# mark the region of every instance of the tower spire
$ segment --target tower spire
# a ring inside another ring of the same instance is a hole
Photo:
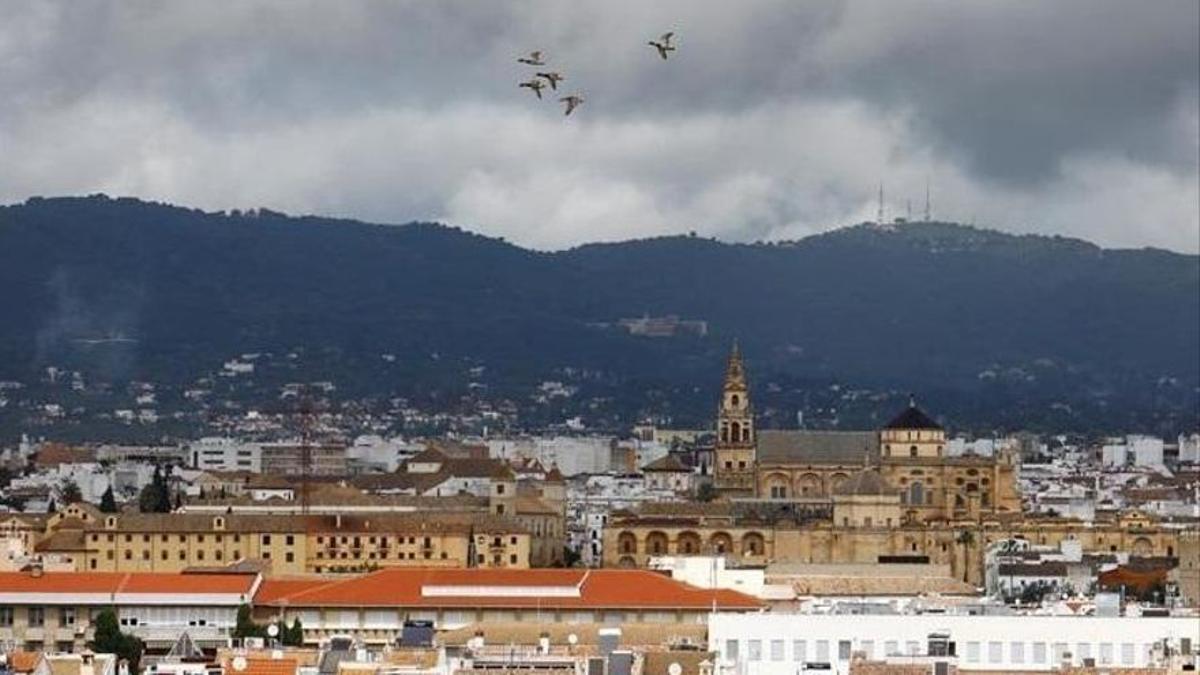
[[[733,342],[730,354],[728,358],[724,386],[725,390],[746,390],[747,386],[743,361],[738,340],[735,338]]]

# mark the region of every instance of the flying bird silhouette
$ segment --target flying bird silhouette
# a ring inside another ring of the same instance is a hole
[[[561,75],[560,73],[551,71],[552,72],[537,72],[535,76],[544,78],[553,90],[557,89],[557,83],[566,79],[565,76]]]
[[[528,88],[534,92],[539,99],[542,99],[542,89],[547,85],[537,78],[533,78],[527,81],[519,83],[517,87]]]
[[[674,34],[673,32],[667,32],[662,35],[658,41],[652,40],[647,43],[647,44],[656,48],[662,59],[666,60],[668,57],[668,52],[675,51],[676,47],[671,44],[671,40]]]
[[[533,66],[541,66],[545,65],[542,55],[542,51],[536,50],[531,52],[528,56],[518,58],[517,61],[520,63]]]
[[[564,113],[564,116],[569,115],[580,105],[584,102],[584,98],[578,94],[575,94],[560,98],[560,102],[564,102],[566,105]]]

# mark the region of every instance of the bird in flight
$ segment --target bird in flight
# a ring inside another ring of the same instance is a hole
[[[552,71],[550,72],[537,72],[535,76],[544,78],[550,86],[552,90],[556,90],[558,81],[559,82],[567,78],[564,76],[557,72]]]
[[[667,32],[661,36],[659,40],[652,40],[648,42],[648,45],[655,47],[663,60],[668,59],[668,52],[675,51],[676,47],[671,44],[671,40],[674,34],[673,32]]]
[[[519,83],[518,86],[522,88],[528,88],[534,92],[540,100],[542,97],[542,89],[547,85],[537,78],[533,78],[527,81]]]
[[[534,50],[527,56],[518,58],[517,61],[520,63],[533,66],[541,66],[545,65],[545,61],[543,59],[541,50]]]
[[[584,98],[578,94],[574,94],[560,98],[560,102],[564,102],[566,105],[564,115],[570,115],[573,111],[576,108],[584,102]]]

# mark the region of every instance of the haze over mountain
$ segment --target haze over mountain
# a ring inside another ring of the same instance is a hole
[[[1011,235],[949,223],[908,223],[886,229],[862,224],[793,242],[747,245],[683,236],[591,245],[546,254],[432,223],[392,226],[272,213],[211,213],[135,200],[94,197],[33,200],[0,209],[0,379],[29,380],[50,365],[85,370],[91,379],[187,381],[242,352],[284,352],[301,349],[321,357],[345,394],[382,395],[485,379],[496,390],[577,372],[637,394],[645,410],[644,390],[683,392],[671,408],[680,420],[704,420],[710,413],[724,355],[734,337],[742,341],[761,408],[779,409],[783,423],[809,391],[831,386],[921,394],[962,425],[1038,424],[1040,411],[1057,410],[1078,429],[1184,429],[1195,425],[1200,363],[1200,257],[1159,250],[1106,250],[1077,239]],[[619,319],[646,315],[706,321],[709,334],[657,338],[633,336],[615,324]]]

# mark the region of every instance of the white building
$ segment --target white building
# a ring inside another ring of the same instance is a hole
[[[1102,463],[1105,468],[1122,468],[1130,465],[1139,467],[1152,468],[1158,468],[1163,466],[1163,454],[1164,444],[1162,438],[1140,435],[1129,435],[1122,440],[1118,439],[1103,445],[1101,451]]]
[[[536,460],[546,467],[557,467],[564,476],[569,477],[581,474],[603,473],[611,470],[611,438],[599,436],[557,436],[546,438],[541,437],[495,438],[486,440],[490,457],[509,460],[518,459]]]
[[[253,443],[244,443],[231,438],[219,437],[205,437],[191,443],[188,449],[192,468],[208,471],[237,471],[262,472],[262,450],[260,445]]]
[[[1180,463],[1200,464],[1200,433],[1194,433],[1190,435],[1180,434],[1178,438],[1178,458]]]
[[[790,675],[828,663],[828,673],[847,675],[852,655],[859,652],[868,660],[914,663],[950,662],[965,670],[1051,671],[1066,663],[1097,666],[1144,667],[1154,664],[1163,639],[1177,650],[1186,638],[1194,650],[1200,639],[1200,622],[1193,617],[1119,617],[939,615],[892,615],[736,614],[716,613],[709,618],[709,648],[718,653],[723,672],[741,675]]]

